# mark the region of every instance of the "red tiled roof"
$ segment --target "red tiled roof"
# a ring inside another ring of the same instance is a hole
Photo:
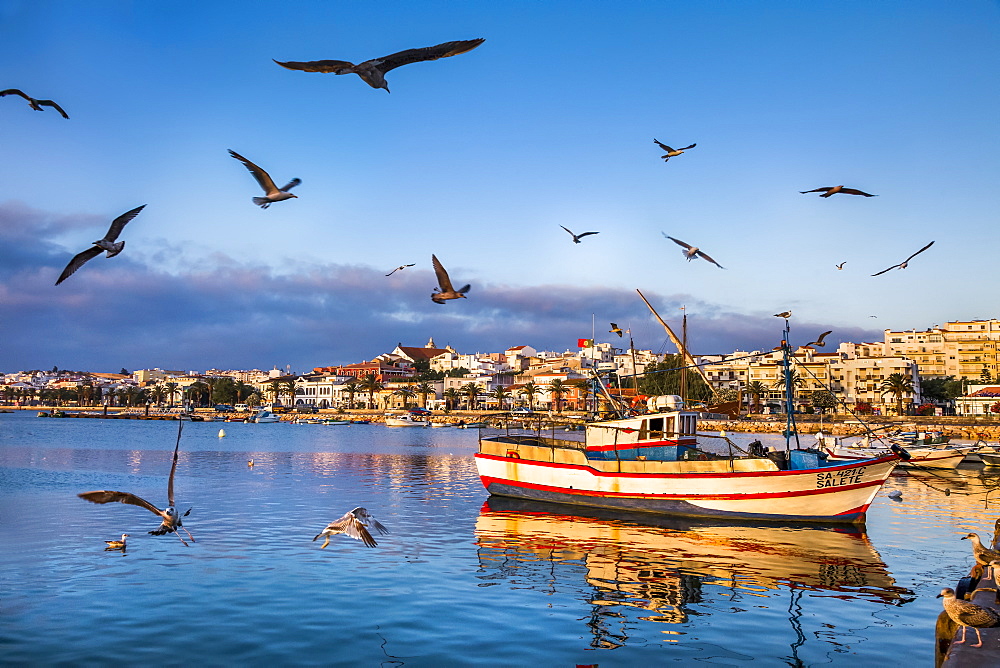
[[[415,361],[423,359],[428,360],[444,353],[451,352],[447,349],[417,347],[409,347],[399,346],[398,349],[411,359]]]

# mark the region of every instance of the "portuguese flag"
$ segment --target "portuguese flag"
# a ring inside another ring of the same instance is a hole
[[[594,345],[594,339],[578,339],[578,344],[577,342],[578,347],[583,348],[588,348]]]

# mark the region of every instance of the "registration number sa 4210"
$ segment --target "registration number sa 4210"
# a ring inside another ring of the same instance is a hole
[[[824,488],[857,484],[861,482],[865,471],[864,467],[838,471],[821,472],[816,474],[817,478],[816,483],[817,488]]]

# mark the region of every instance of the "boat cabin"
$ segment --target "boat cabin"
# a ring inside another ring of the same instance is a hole
[[[697,413],[684,411],[669,411],[590,424],[586,428],[585,454],[589,460],[638,460],[677,461],[685,459],[688,454],[697,448]]]

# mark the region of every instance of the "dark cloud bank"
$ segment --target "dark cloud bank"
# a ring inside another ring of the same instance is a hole
[[[75,228],[99,229],[108,222],[90,217],[57,217],[17,204],[0,204],[0,315],[3,325],[0,346],[0,371],[58,367],[102,371],[154,367],[178,369],[291,367],[298,372],[317,366],[361,361],[394,348],[397,343],[422,346],[432,335],[439,346],[450,344],[461,352],[499,351],[522,343],[546,350],[566,350],[591,333],[591,313],[596,315],[597,340],[611,340],[606,322],[632,323],[637,347],[674,351],[634,290],[556,285],[521,287],[474,283],[469,299],[437,306],[428,298],[436,283],[431,270],[413,267],[386,279],[387,269],[333,264],[279,272],[269,267],[241,265],[226,257],[215,257],[177,273],[158,270],[156,258],[129,246],[115,259],[96,258],[59,287],[52,284],[73,253],[45,239]],[[769,314],[746,315],[726,311],[688,296],[640,288],[668,321],[676,323],[682,302],[693,315],[688,334],[695,354],[771,348],[778,343],[781,323]],[[795,323],[803,342],[824,329],[834,329],[828,348],[843,340],[879,340],[882,332],[814,323]]]

